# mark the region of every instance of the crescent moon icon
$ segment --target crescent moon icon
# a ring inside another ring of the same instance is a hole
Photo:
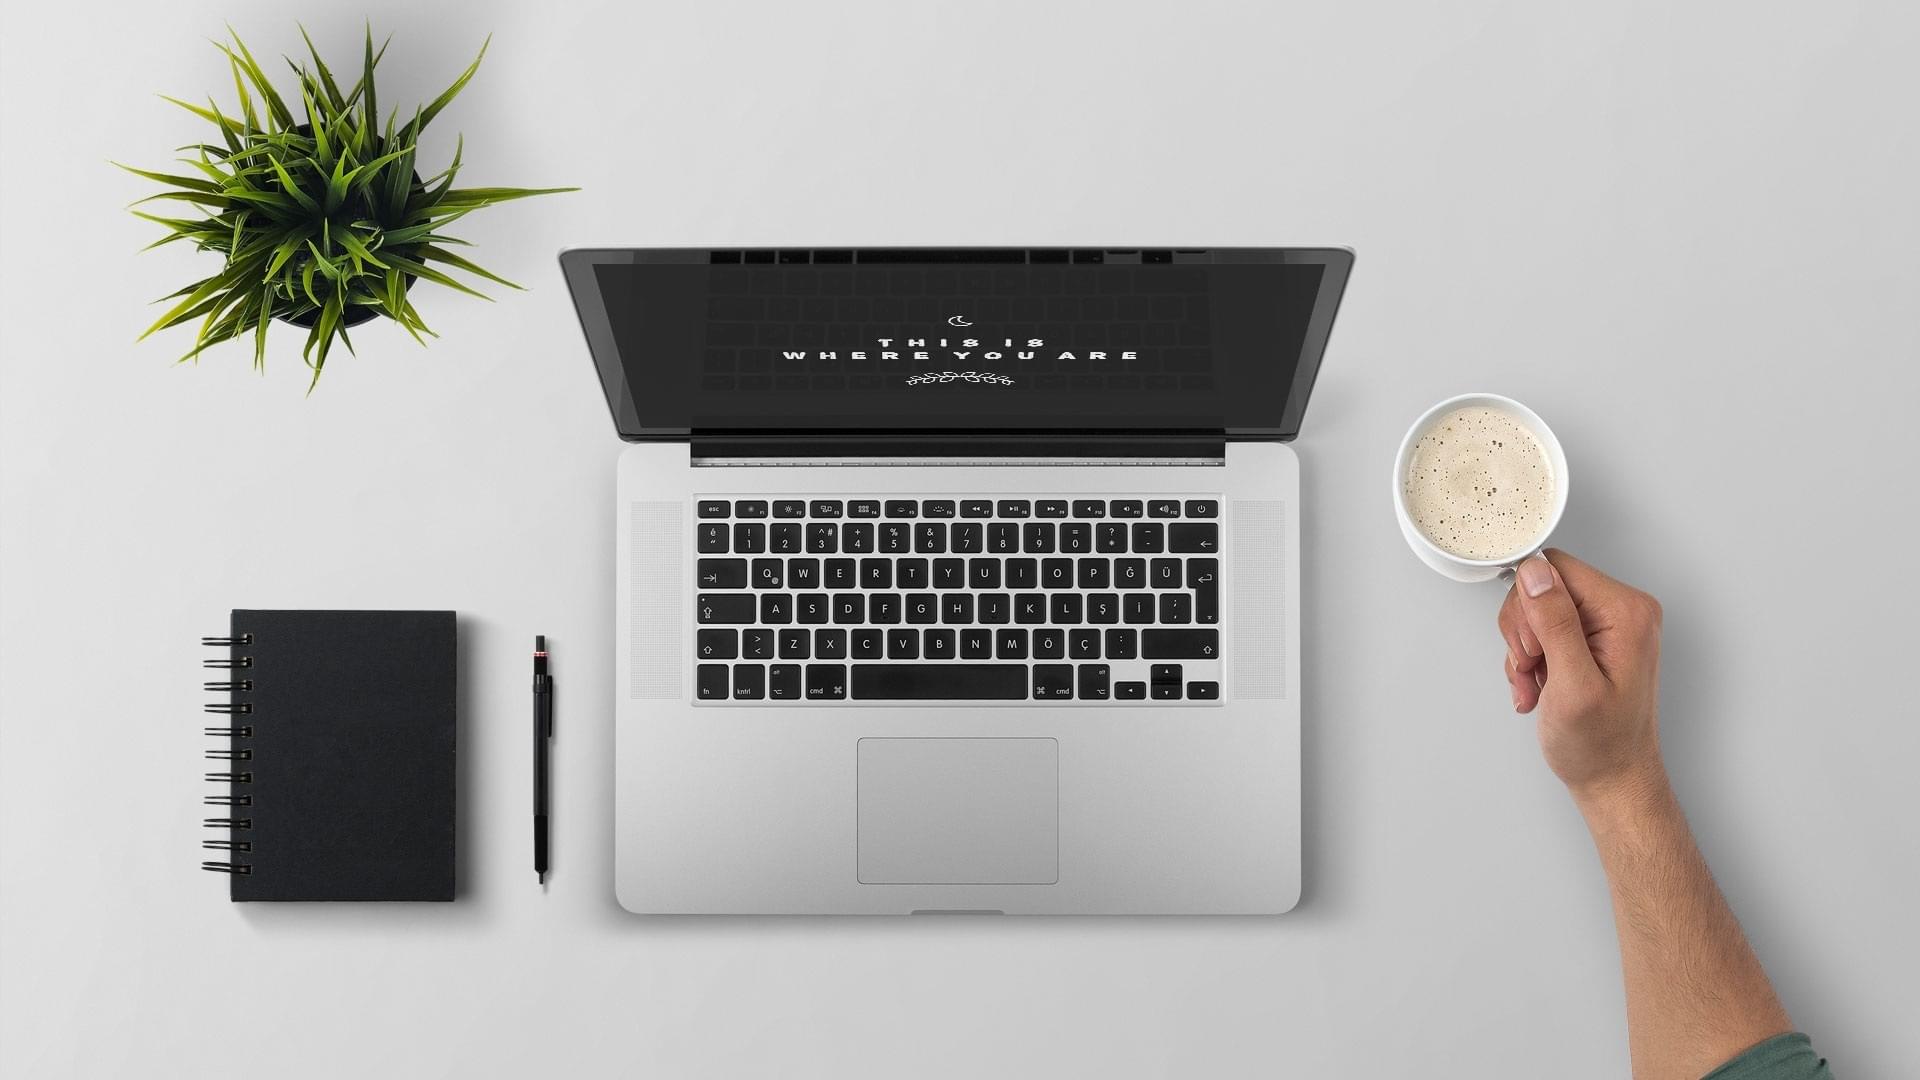
[[[962,315],[954,315],[947,320],[948,324],[957,327],[965,327],[973,324]]]

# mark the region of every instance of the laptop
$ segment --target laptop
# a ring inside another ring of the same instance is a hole
[[[1289,248],[726,248],[565,250],[560,258],[623,450],[618,463],[614,718],[616,889],[620,904],[637,913],[1278,913],[1300,896],[1300,484],[1292,448],[1352,264],[1350,250]]]

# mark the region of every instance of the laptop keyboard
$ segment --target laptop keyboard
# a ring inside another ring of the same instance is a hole
[[[695,699],[702,702],[972,701],[1214,703],[1220,698],[1220,544],[1218,499],[1183,497],[697,499],[695,528]]]

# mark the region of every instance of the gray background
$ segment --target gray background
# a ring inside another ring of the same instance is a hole
[[[0,1070],[15,1076],[190,1076],[269,1064],[277,1076],[510,1076],[565,1063],[582,1075],[1624,1075],[1620,979],[1602,881],[1581,824],[1508,705],[1492,621],[1500,590],[1452,585],[1415,563],[1395,530],[1387,489],[1402,428],[1434,399],[1472,389],[1516,395],[1554,424],[1573,463],[1573,498],[1559,541],[1666,601],[1665,729],[1672,770],[1710,859],[1796,1018],[1851,1077],[1910,1073],[1916,1044],[1913,614],[1916,227],[1915,8],[1891,3],[1249,5],[440,3],[369,11],[394,36],[380,99],[428,98],[494,33],[480,76],[429,134],[436,159],[465,131],[471,184],[583,184],[585,192],[499,208],[459,223],[486,265],[532,286],[491,305],[427,288],[418,299],[442,339],[423,352],[390,325],[364,328],[307,399],[295,334],[278,331],[264,378],[232,347],[178,369],[179,332],[134,345],[154,298],[207,271],[211,257],[173,248],[134,255],[157,232],[120,209],[150,189],[104,159],[160,166],[201,124],[151,94],[232,96],[211,36],[231,17],[259,54],[294,50],[301,16],[330,56],[357,56],[360,8],[183,3],[16,5],[0,44],[3,531],[0,570]],[[1272,920],[634,919],[614,905],[609,858],[613,436],[552,256],[566,243],[1347,243],[1361,258],[1305,428],[1306,900]],[[456,607],[463,629],[462,902],[451,906],[234,907],[199,869],[199,634],[220,631],[229,606]],[[552,635],[560,680],[556,873],[542,896],[527,869],[526,648],[533,632]]]

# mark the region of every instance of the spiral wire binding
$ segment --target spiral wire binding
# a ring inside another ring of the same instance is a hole
[[[228,830],[229,838],[202,840],[202,848],[239,853],[251,852],[252,842],[235,835],[252,829],[251,817],[210,817],[202,820],[206,828]],[[230,650],[228,656],[204,659],[203,667],[211,669],[251,669],[252,657],[233,655],[231,651],[252,644],[251,633],[234,636],[207,636],[200,639],[203,646]],[[227,747],[205,750],[206,759],[233,762],[252,760],[252,749],[231,746],[232,740],[252,738],[253,728],[249,725],[202,728],[207,737],[229,740]],[[250,692],[254,687],[251,678],[204,681],[203,686],[207,692],[234,694]],[[252,783],[252,773],[245,771],[206,772],[206,781],[231,787]],[[230,716],[252,714],[251,702],[207,702],[203,708],[210,714]],[[204,796],[203,803],[210,806],[244,807],[253,805],[251,794],[235,794],[230,790],[225,794]],[[229,860],[215,861],[201,861],[202,869],[234,875],[252,874],[252,864]]]

